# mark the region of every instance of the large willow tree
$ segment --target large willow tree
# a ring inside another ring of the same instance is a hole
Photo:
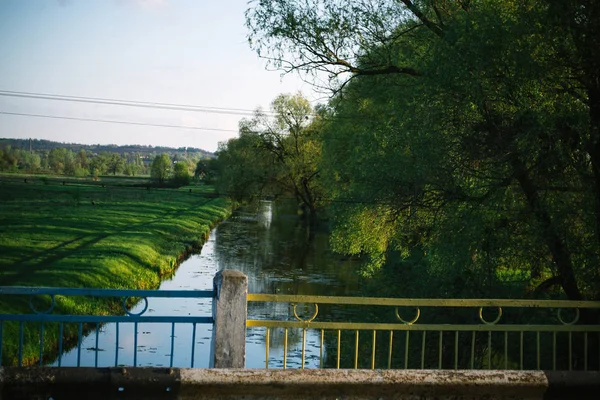
[[[252,46],[278,68],[328,79],[334,94],[330,102],[324,138],[322,174],[331,195],[335,219],[333,241],[337,249],[351,254],[369,254],[372,267],[382,266],[392,250],[407,257],[416,251],[423,252],[433,270],[456,271],[465,277],[465,284],[479,285],[510,270],[529,272],[527,278],[538,294],[559,288],[571,299],[600,298],[600,53],[600,3],[592,1],[408,1],[399,1],[261,0],[246,12]]]

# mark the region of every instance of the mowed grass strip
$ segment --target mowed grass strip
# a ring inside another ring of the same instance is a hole
[[[155,289],[165,277],[171,276],[180,262],[189,252],[199,248],[215,224],[229,215],[231,208],[226,199],[215,197],[212,188],[207,186],[190,186],[178,189],[159,189],[147,187],[144,180],[132,178],[125,180],[103,178],[99,183],[89,180],[40,179],[0,176],[0,286],[87,287],[129,289]],[[86,298],[72,299],[59,298],[54,313],[71,314],[106,314],[119,312],[121,307],[115,300]],[[3,364],[14,364],[16,360],[18,337],[18,324],[3,323]],[[28,297],[0,296],[0,313],[31,313]],[[24,363],[30,365],[39,361],[39,327],[29,326],[25,335],[27,344]],[[44,352],[48,355],[56,355],[58,327],[46,326]],[[38,310],[46,309],[51,304],[48,296],[35,298]],[[65,342],[76,341],[76,327],[66,327]]]

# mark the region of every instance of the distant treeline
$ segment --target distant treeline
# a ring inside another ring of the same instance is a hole
[[[101,144],[89,145],[73,143],[65,143],[39,139],[22,139],[0,138],[0,147],[9,146],[16,148],[27,150],[42,151],[49,151],[56,148],[65,148],[75,152],[83,149],[84,150],[96,153],[107,152],[114,152],[122,155],[126,153],[137,153],[152,156],[165,153],[173,156],[177,154],[186,155],[192,158],[213,158],[214,154],[203,149],[191,147],[185,147],[175,148],[160,146],[128,145],[119,146],[114,144]]]
[[[173,165],[179,164],[180,174],[189,175],[198,175],[196,168],[200,161],[212,158],[213,154],[200,149],[141,146],[136,145],[126,146],[66,144],[44,140],[0,139],[0,172],[46,173],[80,177],[124,174],[129,176],[144,175],[153,175],[152,166],[153,160],[161,158],[165,161],[164,171],[159,175],[164,179],[171,175]]]

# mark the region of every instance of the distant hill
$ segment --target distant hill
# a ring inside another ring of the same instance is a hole
[[[143,155],[167,153],[173,156],[186,154],[190,157],[199,156],[202,158],[213,158],[215,154],[199,148],[187,147],[174,148],[161,146],[127,145],[119,146],[114,144],[110,144],[102,145],[103,144],[90,145],[71,143],[66,143],[37,139],[22,139],[0,138],[0,146],[5,145],[9,145],[14,148],[30,149],[36,151],[49,151],[55,148],[66,148],[76,152],[82,149],[90,151],[94,153],[109,152],[114,152],[122,154],[127,153],[138,153]]]

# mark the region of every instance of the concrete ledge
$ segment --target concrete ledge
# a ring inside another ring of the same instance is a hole
[[[217,398],[224,394],[237,398],[264,399],[330,399],[334,398],[355,399],[477,399],[484,397],[490,399],[541,399],[547,387],[547,381],[543,372],[464,371],[392,370],[219,370],[197,370],[188,369],[181,370],[182,394],[192,393],[196,385],[201,386],[203,391],[214,392]]]
[[[12,368],[0,368],[1,399],[184,399],[389,399],[397,400],[414,399],[481,399],[597,398],[600,391],[600,372],[590,372],[497,371],[405,370],[266,370],[234,369],[80,368]]]

